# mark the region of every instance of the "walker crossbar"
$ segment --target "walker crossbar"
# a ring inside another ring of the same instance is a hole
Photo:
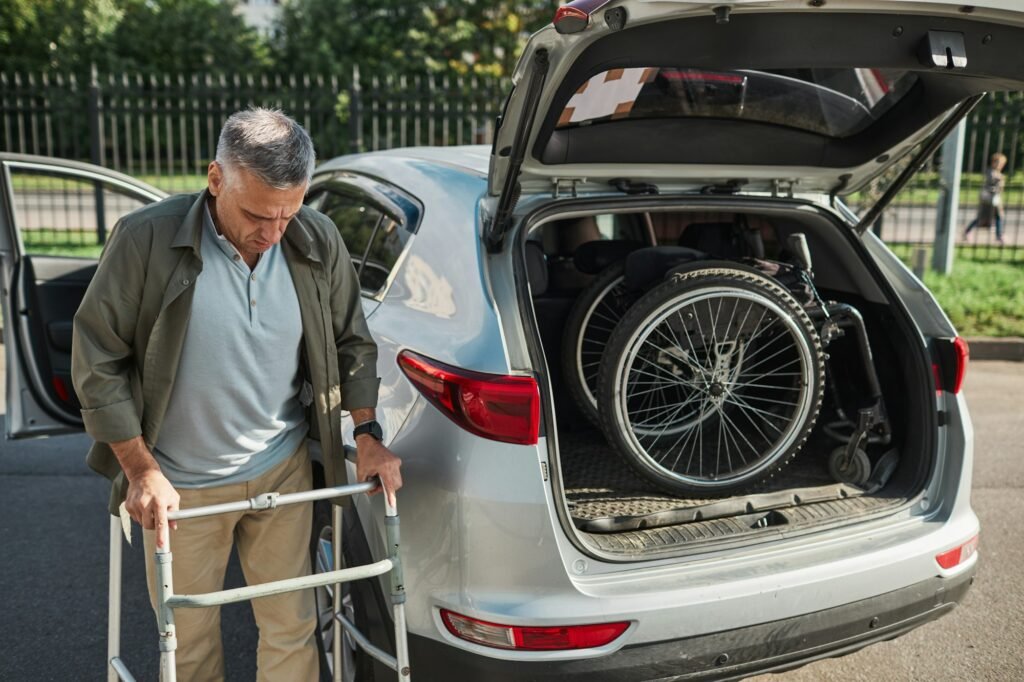
[[[373,577],[389,572],[393,567],[393,562],[388,558],[375,563],[308,576],[289,579],[198,595],[175,595],[167,599],[166,603],[172,608],[202,608],[249,600],[302,589],[312,588]]]
[[[397,672],[403,682],[411,680],[404,608],[405,599],[399,550],[399,520],[396,508],[390,504],[385,490],[385,526],[390,556],[374,563],[250,586],[196,595],[174,595],[170,538],[167,526],[162,529],[154,558],[156,571],[161,679],[165,682],[176,682],[175,653],[177,646],[173,613],[176,608],[203,608],[318,587],[391,574],[391,597],[395,620],[396,656],[392,656],[371,644],[369,640],[340,614],[340,599],[335,600],[334,617],[352,637],[353,641],[370,655]],[[376,481],[289,494],[267,493],[246,500],[170,512],[167,520],[177,521],[240,511],[264,511],[287,505],[369,492],[379,487]],[[121,585],[121,529],[117,517],[111,517],[108,646],[108,681],[134,682],[134,678],[119,656]],[[341,513],[335,508],[332,519],[335,550],[340,557]],[[341,665],[339,629],[335,627],[334,680],[341,680]]]

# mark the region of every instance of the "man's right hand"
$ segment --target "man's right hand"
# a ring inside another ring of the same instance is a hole
[[[148,530],[155,530],[157,534],[157,546],[162,547],[161,537],[163,528],[169,523],[171,529],[176,528],[176,522],[167,520],[168,511],[178,511],[180,498],[179,494],[159,469],[152,469],[135,476],[129,483],[125,505],[130,516]]]
[[[165,476],[141,436],[123,441],[111,442],[110,445],[122,468],[129,482],[125,503],[126,509],[131,517],[146,529],[157,531],[157,546],[162,547],[161,532],[168,524],[167,513],[179,509],[180,496]],[[176,528],[176,522],[170,522],[170,529]]]

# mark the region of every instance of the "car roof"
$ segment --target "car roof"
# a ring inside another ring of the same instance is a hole
[[[356,160],[369,157],[391,157],[399,159],[425,161],[446,166],[479,177],[487,177],[490,154],[490,147],[486,145],[464,145],[460,146],[436,147],[429,146],[401,148],[341,156],[327,161],[317,168],[317,173],[346,169]]]

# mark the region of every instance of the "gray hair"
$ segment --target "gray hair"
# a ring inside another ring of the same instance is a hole
[[[233,114],[226,121],[221,131],[216,152],[216,160],[222,167],[241,168],[251,173],[268,186],[278,189],[288,189],[307,184],[311,178],[316,158],[312,141],[307,131],[293,119],[277,109],[253,107]]]

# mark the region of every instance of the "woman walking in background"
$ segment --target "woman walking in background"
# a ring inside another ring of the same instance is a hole
[[[1002,192],[1005,185],[1005,177],[1002,172],[1007,163],[1007,155],[997,152],[991,156],[990,165],[986,170],[983,184],[980,191],[980,202],[976,218],[965,228],[964,237],[965,241],[975,227],[990,227],[994,219],[996,234],[996,241],[1000,244],[1004,243],[1002,235],[1003,229]]]

